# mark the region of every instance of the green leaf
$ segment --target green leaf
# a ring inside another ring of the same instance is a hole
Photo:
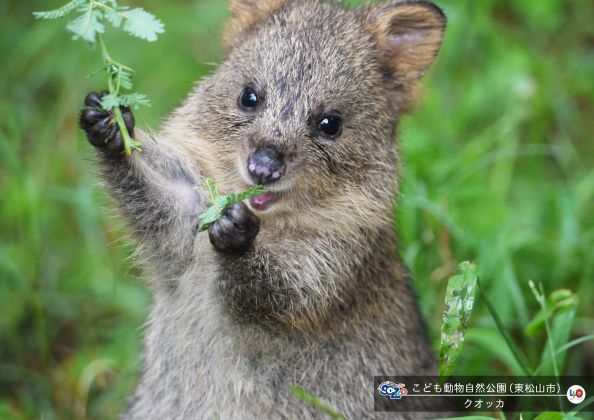
[[[450,375],[461,352],[465,334],[472,311],[474,303],[478,273],[478,265],[468,262],[462,262],[458,267],[455,275],[449,278],[445,298],[445,307],[442,319],[440,359],[439,375],[444,378]]]
[[[577,297],[569,289],[560,289],[552,292],[549,296],[546,303],[546,311],[542,308],[533,319],[525,328],[525,333],[528,335],[535,335],[543,329],[545,325],[545,319],[552,317],[555,312],[561,309],[574,306],[577,302]]]
[[[554,310],[552,306],[548,306],[546,311],[541,308],[532,320],[528,323],[524,329],[525,334],[531,336],[537,335],[544,327],[546,318],[552,316]]]
[[[581,418],[577,416],[574,415],[574,413],[549,412],[548,412],[542,412],[532,420],[581,420]]]
[[[328,404],[322,401],[307,391],[303,388],[297,385],[292,384],[288,386],[290,391],[298,400],[309,403],[312,407],[321,412],[329,416],[330,418],[338,420],[339,419],[346,419],[346,417]]]
[[[103,34],[105,31],[105,27],[100,21],[103,17],[102,12],[87,5],[84,13],[74,20],[67,24],[67,29],[74,33],[73,40],[82,39],[95,44],[97,33]]]
[[[119,97],[114,94],[108,94],[103,97],[101,101],[101,105],[102,107],[105,111],[109,111],[120,104]]]
[[[534,420],[563,420],[564,416],[562,413],[558,412],[543,412],[534,418]]]
[[[146,96],[142,94],[138,93],[133,93],[129,94],[123,94],[117,95],[113,94],[109,94],[103,97],[102,102],[102,108],[107,111],[112,109],[117,106],[130,107],[134,106],[136,108],[141,105],[150,106],[150,102]]]
[[[120,70],[119,79],[120,87],[123,89],[129,90],[133,88],[133,81],[132,83],[133,76],[130,72],[123,69]]]
[[[266,193],[267,191],[264,187],[260,186],[250,187],[247,191],[239,193],[238,193],[236,197],[233,198],[233,202],[247,200],[258,195],[260,195]]]
[[[222,217],[222,213],[225,208],[237,202],[245,200],[265,193],[268,191],[261,186],[254,186],[243,192],[239,193],[232,193],[228,195],[219,195],[215,181],[211,178],[207,178],[205,183],[211,198],[212,206],[210,207],[198,216],[201,222],[199,232],[207,230],[210,225],[218,220]]]
[[[164,32],[164,23],[155,17],[155,16],[141,8],[132,9],[120,12],[120,14],[126,21],[123,27],[124,30],[134,36],[152,42],[157,40],[159,34]]]
[[[118,28],[120,27],[123,20],[123,18],[117,11],[113,10],[109,10],[105,12],[105,17],[114,27]]]
[[[209,192],[210,196],[212,202],[214,202],[219,196],[218,190],[215,181],[211,178],[207,178],[205,182]]]
[[[220,217],[220,209],[215,206],[210,206],[206,211],[199,215],[199,220],[200,218],[201,223],[199,231],[201,232],[207,230],[211,224],[216,222]]]
[[[38,19],[55,19],[60,18],[68,14],[74,10],[78,7],[84,4],[86,0],[73,0],[65,5],[57,9],[46,11],[33,12],[34,17]]]
[[[140,106],[150,106],[150,102],[147,96],[136,92],[135,93],[120,95],[121,102],[121,106],[138,108]]]
[[[126,68],[122,65],[114,63],[111,63],[106,66],[106,71],[111,78],[114,84],[119,84],[120,89],[129,90],[133,88],[133,84],[132,80],[134,75],[130,69]]]

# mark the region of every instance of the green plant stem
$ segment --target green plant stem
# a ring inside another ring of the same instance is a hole
[[[559,374],[558,367],[556,361],[554,343],[553,345],[551,330],[549,320],[549,316],[545,316],[545,326],[547,334],[547,341],[551,355],[551,361],[553,366],[553,370],[556,378],[558,378]],[[540,284],[540,299],[537,298],[545,314],[547,314],[546,299],[544,295],[544,291],[542,289],[542,284]]]
[[[481,296],[487,306],[488,309],[496,324],[499,331],[522,370],[526,376],[532,376],[532,370],[526,357],[515,344],[513,340],[495,309],[493,305],[487,297],[485,291],[479,278],[477,278],[477,283],[481,292]]]
[[[545,316],[544,320],[547,337],[547,343],[551,356],[551,360],[554,374],[558,381],[559,374],[558,367],[556,361],[556,352],[554,346],[553,339],[550,326],[548,313],[547,311],[546,298],[542,284],[543,283],[539,283],[539,290],[536,289],[536,287],[532,281],[529,281],[529,285],[537,301],[541,307]],[[562,399],[563,398],[559,397],[559,401],[560,411],[564,413],[563,408]]]
[[[558,382],[559,375],[558,366],[557,366],[555,350],[554,345],[552,341],[552,336],[549,322],[549,318],[547,315],[545,318],[545,324],[547,335],[547,341],[550,351],[554,374]],[[547,311],[545,301],[543,293],[542,298],[543,296],[542,303],[542,307],[546,315]],[[563,410],[562,397],[558,397],[559,401],[559,407],[561,412],[565,412]],[[542,287],[542,283],[540,286]]]
[[[125,15],[119,12],[118,11],[118,10],[106,5],[107,4],[100,3],[96,3],[96,7],[97,6],[104,9],[105,10],[116,14],[122,18],[123,19],[127,19],[129,18]],[[89,1],[93,1],[95,0],[91,0]]]
[[[115,66],[118,70],[115,83],[114,82],[112,73],[108,77],[108,85],[109,93],[116,96],[119,95],[121,80],[121,69],[125,69],[132,72],[132,69],[112,59],[108,52],[102,36],[98,35],[99,42],[101,49],[104,62],[107,69],[110,66]],[[132,139],[125,123],[121,110],[119,106],[115,106],[113,109],[115,120],[119,127],[124,145],[126,156],[130,156],[133,150],[141,151],[141,144]]]
[[[140,150],[140,143],[133,140],[129,133],[125,124],[121,110],[119,106],[113,108],[114,115],[121,132],[124,145],[125,151],[126,156],[130,156],[133,150]]]

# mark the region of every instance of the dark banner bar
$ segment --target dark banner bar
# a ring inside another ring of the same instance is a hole
[[[582,412],[594,412],[594,376],[570,376],[554,377],[542,376],[536,377],[514,376],[454,376],[441,380],[437,377],[427,376],[374,376],[374,410],[385,412],[450,412],[455,413],[496,412],[519,412],[570,411],[578,408]]]

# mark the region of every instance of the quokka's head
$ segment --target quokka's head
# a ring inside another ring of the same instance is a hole
[[[230,6],[233,13],[224,37],[228,52],[227,59],[191,98],[203,137],[216,152],[216,162],[210,162],[214,177],[230,189],[241,189],[248,185],[262,184],[272,192],[251,200],[249,205],[262,217],[273,217],[285,211],[299,213],[300,207],[309,208],[347,193],[376,191],[379,184],[392,191],[397,162],[394,132],[399,115],[411,108],[417,84],[436,56],[441,44],[445,23],[445,16],[435,5],[421,1],[387,2],[350,10],[341,5],[313,0],[233,0]]]

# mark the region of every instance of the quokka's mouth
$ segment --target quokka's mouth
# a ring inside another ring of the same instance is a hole
[[[254,209],[260,211],[264,211],[268,209],[272,206],[277,202],[279,198],[279,194],[270,191],[265,193],[251,198],[249,201],[250,206]]]

